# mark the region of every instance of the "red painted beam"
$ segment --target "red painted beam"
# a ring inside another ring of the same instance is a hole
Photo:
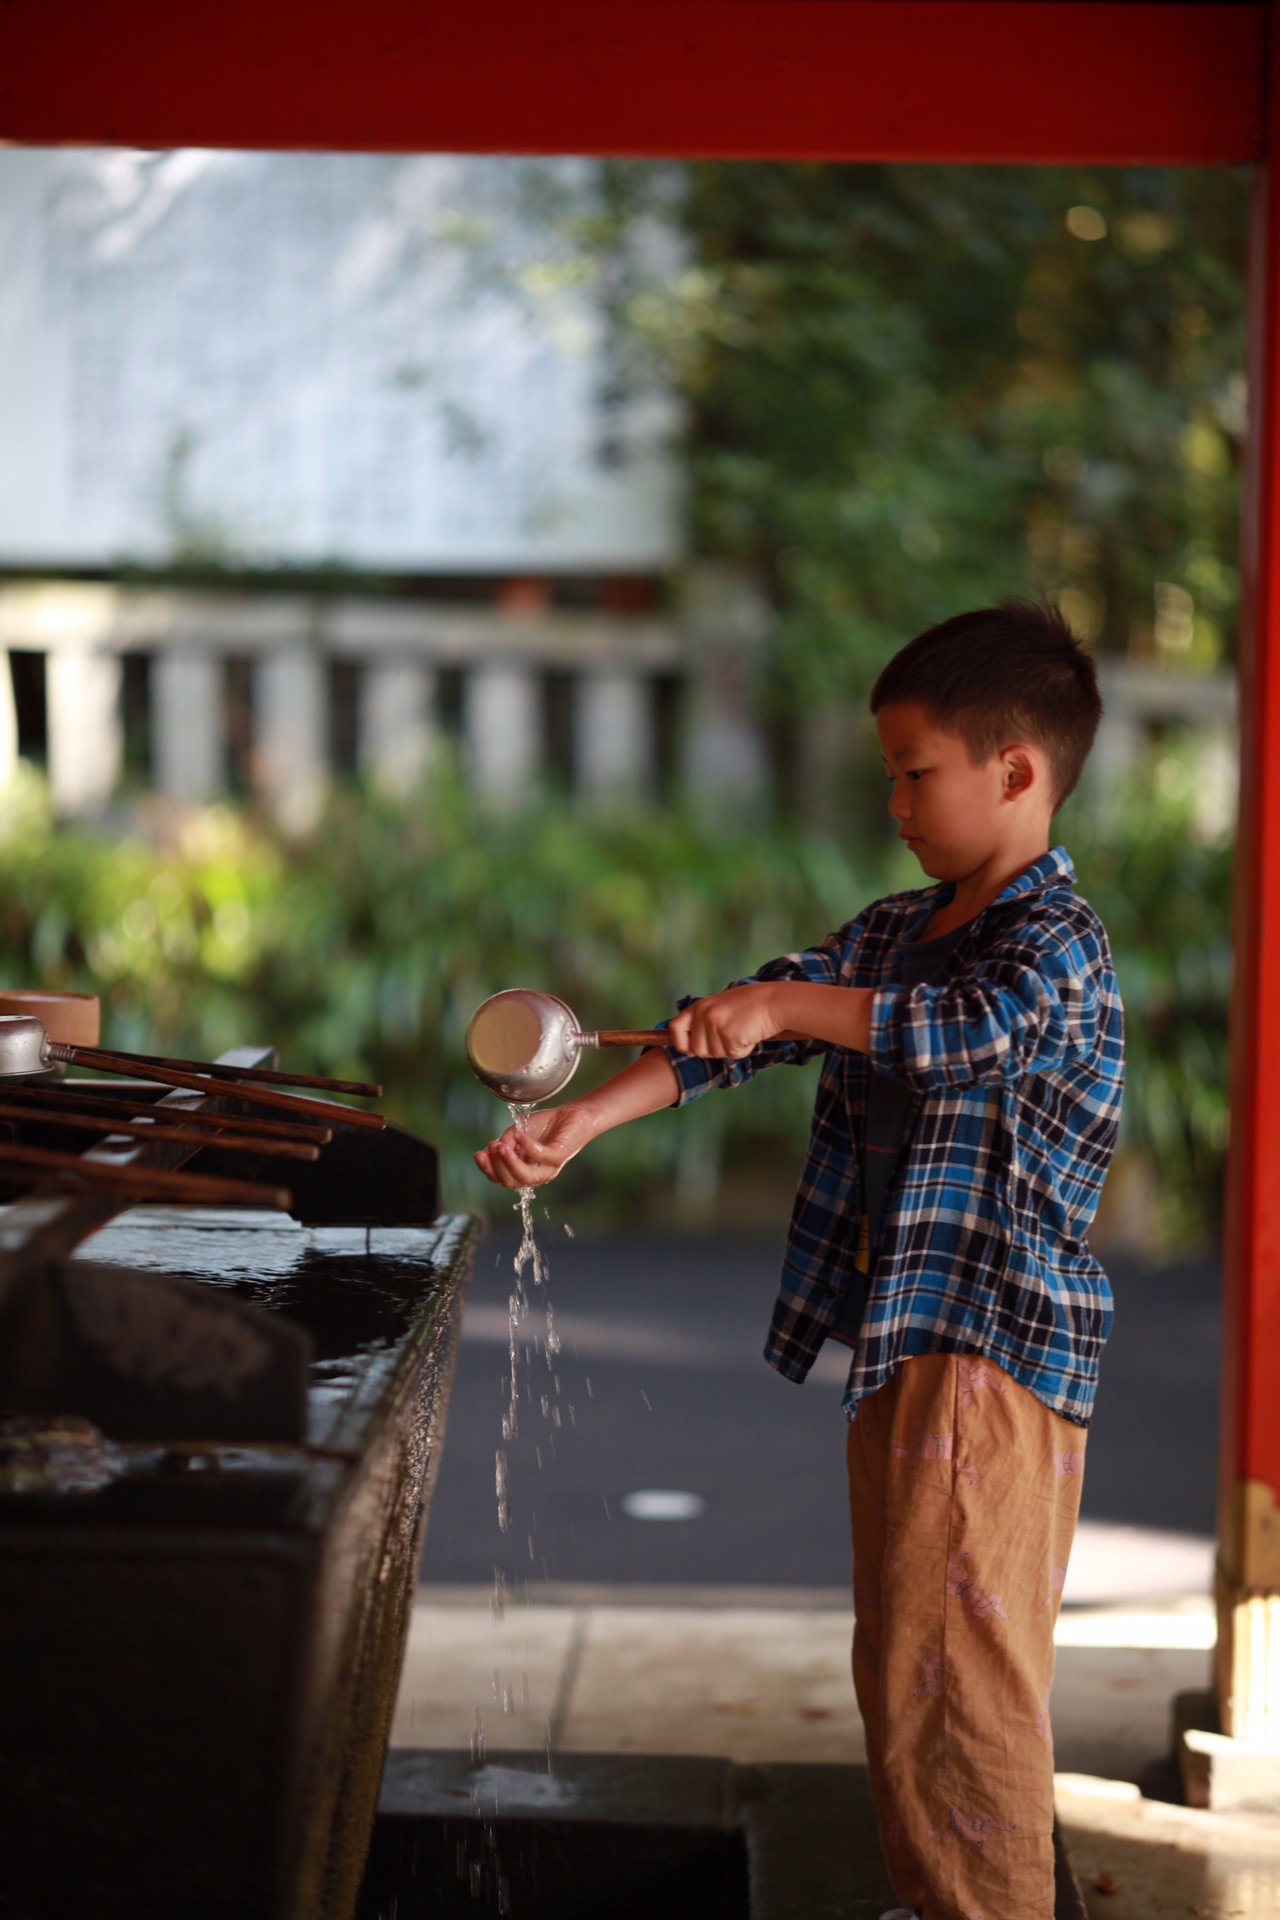
[[[1203,165],[1250,161],[1259,154],[1265,9],[1255,5],[1070,4],[1065,0],[519,0],[215,0],[7,0],[0,8],[0,140],[39,144],[209,145],[235,148],[538,152],[914,161],[1145,163]]]
[[[1255,173],[1250,246],[1249,435],[1242,548],[1242,599],[1239,655],[1242,728],[1241,812],[1235,881],[1234,937],[1236,960],[1232,1045],[1232,1133],[1227,1185],[1221,1465],[1224,1497],[1242,1478],[1266,1482],[1280,1499],[1280,177],[1274,142],[1280,135],[1280,48],[1274,48],[1270,105],[1272,158]]]

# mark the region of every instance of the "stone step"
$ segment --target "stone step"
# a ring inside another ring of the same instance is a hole
[[[475,1920],[506,1914],[516,1920],[725,1920],[874,1920],[895,1902],[882,1866],[865,1766],[790,1762],[751,1766],[710,1758],[576,1754],[506,1753],[497,1761],[462,1753],[400,1747],[389,1752],[357,1920]],[[1059,1844],[1057,1920],[1085,1920],[1085,1909],[1064,1851]]]

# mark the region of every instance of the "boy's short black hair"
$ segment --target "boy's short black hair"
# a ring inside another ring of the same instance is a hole
[[[901,649],[880,673],[869,699],[873,715],[886,706],[911,702],[925,706],[938,726],[963,738],[975,763],[979,764],[1018,739],[1039,746],[1049,758],[1057,808],[1075,788],[1103,714],[1094,662],[1075,636],[1065,617],[1054,607],[1009,598],[995,606],[955,616],[923,632]]]

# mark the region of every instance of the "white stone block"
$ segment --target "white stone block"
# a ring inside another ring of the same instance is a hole
[[[93,815],[105,806],[117,786],[123,759],[123,732],[120,700],[122,672],[118,656],[65,648],[47,654],[46,677],[49,775],[54,811],[61,817]]]
[[[227,776],[222,707],[222,665],[219,659],[197,648],[173,647],[154,656],[151,679],[153,779],[159,792],[177,801],[191,803],[208,802],[223,790]]]
[[[254,730],[253,766],[255,782],[283,827],[290,832],[305,833],[315,825],[323,805],[327,770],[327,679],[324,659],[309,646],[295,646],[274,651],[255,664],[253,700]]]
[[[582,674],[575,684],[575,757],[579,786],[586,797],[597,799],[632,799],[644,796],[652,790],[654,765],[653,718],[650,685],[645,677],[634,672],[607,670]]]
[[[468,755],[473,780],[482,796],[502,804],[511,804],[527,793],[537,774],[541,758],[541,719],[536,675],[523,667],[501,664],[479,668],[468,676],[466,696],[466,731]]]
[[[431,763],[434,741],[434,675],[428,666],[406,658],[372,662],[362,673],[359,698],[358,751],[360,770],[388,792],[402,795],[411,792],[422,783]]]

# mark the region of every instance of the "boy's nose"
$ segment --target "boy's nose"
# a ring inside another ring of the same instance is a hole
[[[892,818],[901,822],[907,817],[910,811],[909,805],[896,787],[891,792],[888,804],[888,809]]]

